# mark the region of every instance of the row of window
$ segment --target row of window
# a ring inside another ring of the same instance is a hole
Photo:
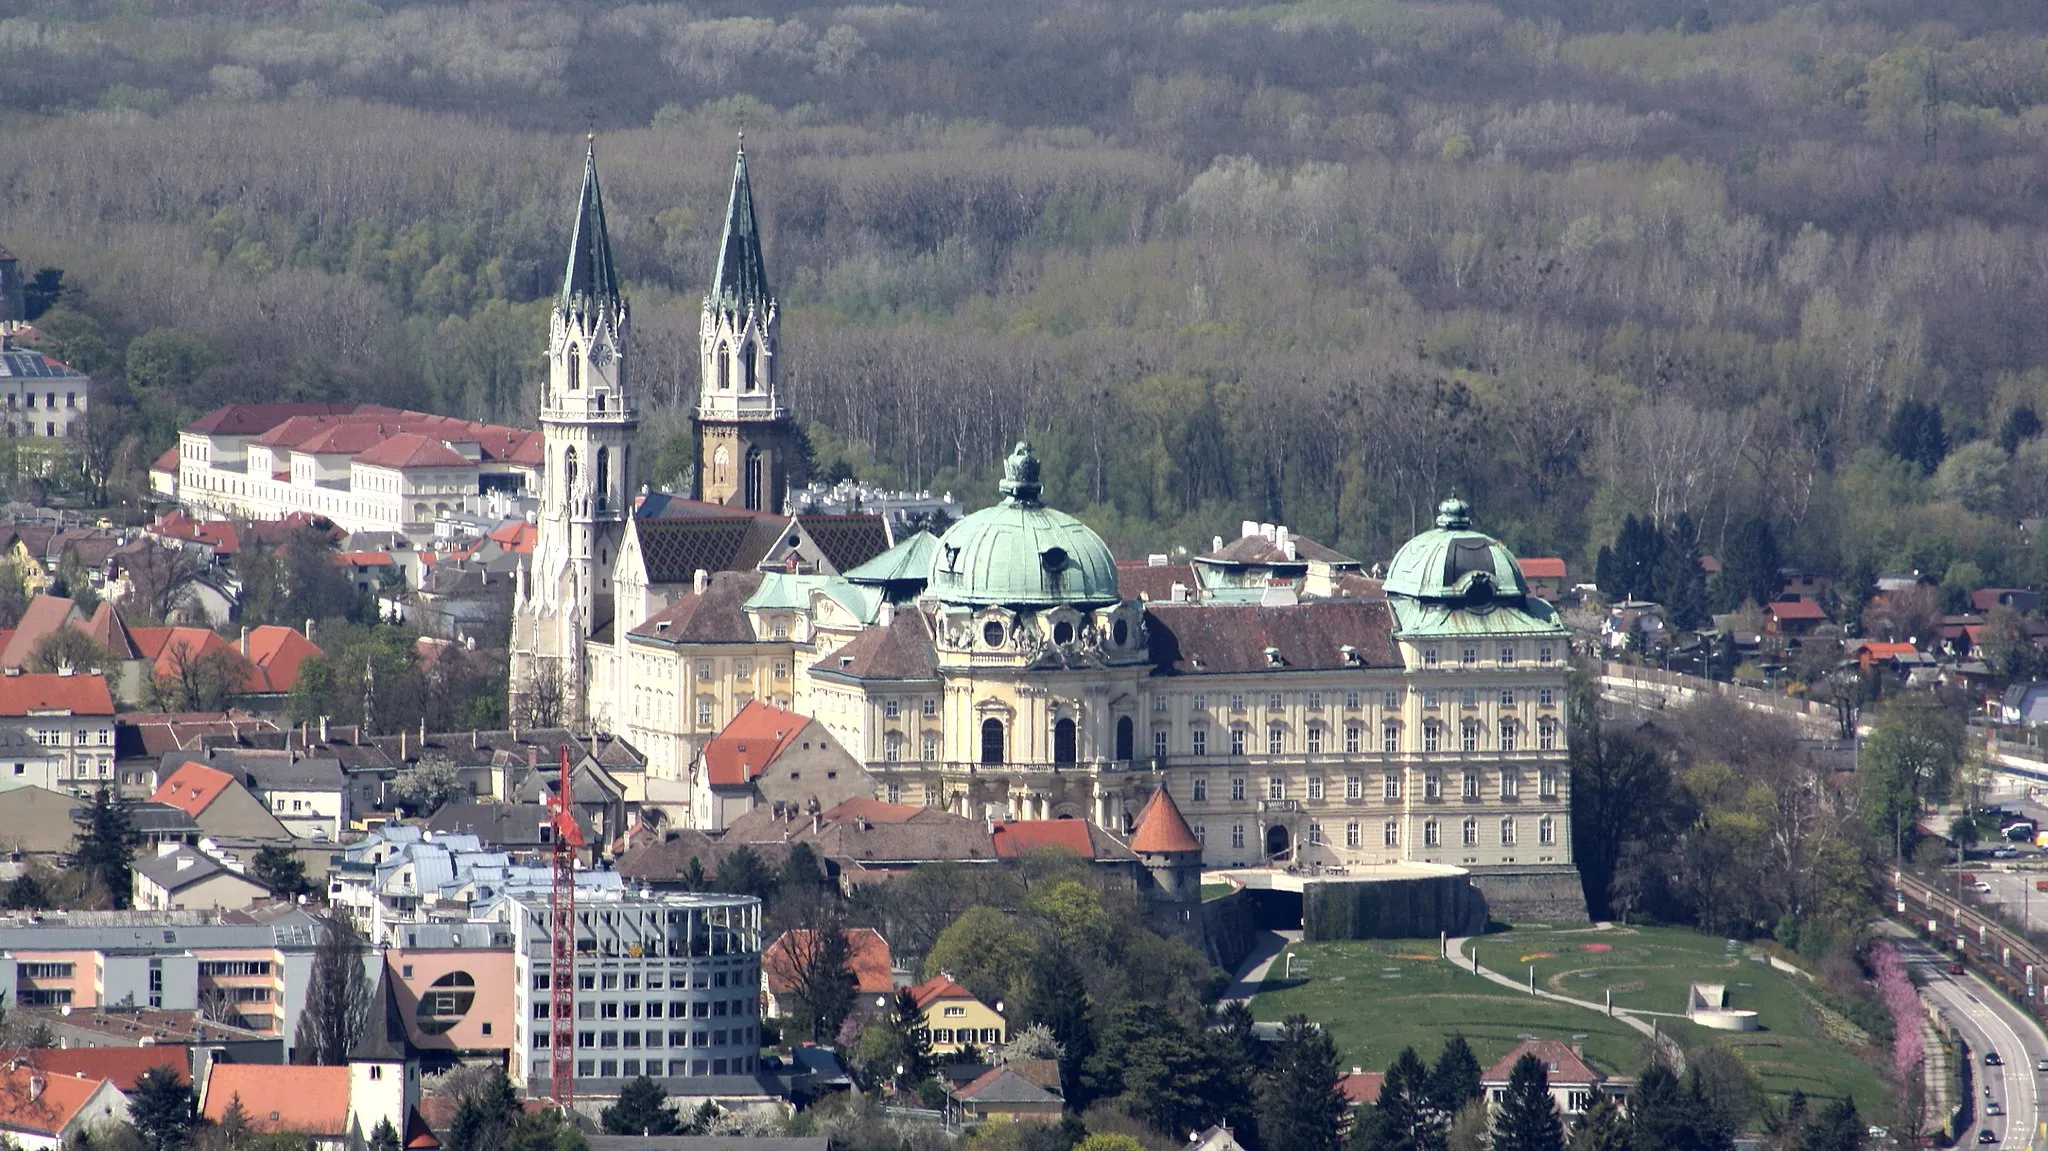
[[[633,991],[642,989],[661,990],[665,981],[674,989],[738,986],[751,986],[752,982],[747,973],[727,970],[685,972],[680,970],[667,977],[659,968],[643,972],[578,972],[577,990]],[[551,977],[548,971],[534,971],[530,981],[532,990],[545,991],[551,989]],[[649,1001],[654,1018],[660,1014],[655,1001]]]
[[[996,1044],[1001,1042],[1001,1028],[961,1028],[957,1029],[938,1027],[931,1029],[930,1036],[933,1044],[969,1043]]]
[[[28,410],[35,410],[37,405],[35,392],[27,392],[18,397],[10,393],[7,397],[7,406],[11,411],[17,407],[17,397],[22,401],[20,406]],[[77,409],[77,392],[67,392],[65,395],[64,408],[73,410]],[[57,407],[57,392],[46,392],[44,407],[54,411]]]
[[[1491,650],[1496,668],[1517,666],[1522,651],[1513,644],[1501,644]],[[1487,654],[1479,644],[1463,645],[1457,649],[1457,667],[1472,668],[1481,666],[1482,656]],[[1556,662],[1555,648],[1549,644],[1541,644],[1536,647],[1535,661],[1538,666],[1550,666]],[[1443,666],[1443,655],[1438,647],[1429,646],[1422,649],[1422,665],[1428,668]]]
[[[1519,823],[1515,817],[1504,817],[1498,822],[1499,845],[1516,846],[1519,836]],[[1556,820],[1546,814],[1537,821],[1538,844],[1549,846],[1556,844]],[[1382,846],[1396,847],[1400,846],[1401,820],[1389,819],[1382,824]],[[1363,847],[1364,826],[1358,821],[1348,821],[1344,829],[1344,846],[1351,848]],[[1479,842],[1479,820],[1469,817],[1461,822],[1461,839],[1464,846],[1477,846]],[[1430,819],[1423,822],[1423,845],[1427,847],[1441,846],[1441,825],[1439,820]],[[1326,842],[1322,823],[1310,822],[1305,838],[1309,844],[1319,846]],[[1230,847],[1241,848],[1245,847],[1245,826],[1240,823],[1230,826]],[[1197,840],[1206,846],[1206,825],[1196,824],[1193,829]]]
[[[730,1000],[668,1001],[666,1011],[667,1017],[676,1019],[751,1015],[758,1002],[751,997]],[[659,1019],[664,1017],[663,1001],[651,1000],[644,1003],[636,1001],[594,1003],[588,1000],[577,1003],[577,1016],[582,1019]],[[541,999],[532,1004],[532,1016],[537,1019],[549,1018],[550,1003]]]
[[[584,1049],[630,1049],[672,1047],[717,1047],[755,1042],[755,1028],[749,1026],[723,1030],[706,1031],[660,1030],[578,1030],[577,1047]],[[533,1036],[533,1047],[547,1048],[552,1038],[547,1031],[536,1031]]]
[[[1380,691],[1380,703],[1383,708],[1396,709],[1402,706],[1405,688],[1391,688]],[[1343,709],[1353,711],[1363,708],[1366,693],[1356,690],[1344,692]],[[1290,696],[1283,692],[1269,692],[1266,698],[1266,710],[1284,711]],[[1324,692],[1311,690],[1302,697],[1307,711],[1324,710]],[[1462,688],[1458,695],[1464,707],[1478,706],[1482,688]],[[1434,688],[1419,688],[1418,692],[1424,707],[1437,707],[1440,701],[1440,692]],[[1233,692],[1228,695],[1228,710],[1239,713],[1247,710],[1245,693]],[[1209,698],[1206,693],[1195,693],[1190,698],[1192,711],[1200,713],[1208,710]],[[1552,706],[1555,701],[1554,688],[1537,689],[1536,698],[1540,706]],[[1153,713],[1166,713],[1169,709],[1170,695],[1160,694],[1153,697]],[[1514,688],[1500,688],[1499,697],[1502,706],[1516,706],[1517,696]],[[927,716],[935,713],[929,709],[931,701],[927,700]]]
[[[654,1078],[664,1076],[663,1061],[656,1059],[627,1059],[622,1061],[612,1060],[578,1060],[574,1074],[580,1078],[634,1078],[644,1074]],[[756,1067],[756,1056],[707,1060],[667,1060],[665,1077],[674,1078],[693,1076],[737,1074],[752,1074]],[[544,1079],[550,1074],[548,1061],[544,1058],[533,1060],[533,1075],[536,1080]]]
[[[1497,796],[1507,799],[1519,797],[1524,772],[1520,768],[1504,767],[1497,771]],[[1267,776],[1264,798],[1277,801],[1290,799],[1288,778],[1283,775]],[[1343,798],[1354,801],[1364,798],[1366,776],[1361,773],[1349,773],[1343,779]],[[1402,777],[1400,772],[1385,772],[1381,779],[1382,799],[1393,802],[1401,797]],[[1461,798],[1479,799],[1481,788],[1481,771],[1469,770],[1461,773]],[[1559,776],[1555,770],[1545,769],[1538,773],[1539,798],[1554,799],[1557,795]],[[1424,799],[1440,799],[1443,795],[1443,773],[1426,771],[1422,776]],[[1305,786],[1306,797],[1314,802],[1327,798],[1326,776],[1308,775]],[[1209,801],[1209,782],[1207,776],[1193,776],[1191,780],[1191,800],[1197,803]],[[1229,780],[1230,800],[1240,802],[1247,800],[1249,784],[1245,776],[1232,776]]]
[[[1503,751],[1521,750],[1523,726],[1518,720],[1503,717],[1496,726],[1494,746]],[[1557,750],[1561,726],[1555,718],[1546,716],[1538,719],[1534,749],[1545,751]],[[1072,720],[1062,719],[1054,732],[1055,762],[1074,762]],[[1329,742],[1326,729],[1316,724],[1305,728],[1301,750],[1308,755],[1326,754]],[[1423,752],[1446,751],[1446,726],[1430,720],[1423,725]],[[1471,720],[1460,725],[1458,751],[1481,751],[1483,725]],[[1379,751],[1396,755],[1401,749],[1402,725],[1390,720],[1382,726]],[[1265,743],[1266,755],[1282,755],[1289,751],[1286,728],[1276,724],[1268,728]],[[1345,726],[1342,743],[1345,754],[1361,754],[1365,748],[1364,729],[1355,724]],[[1229,754],[1236,757],[1249,755],[1250,737],[1248,727],[1234,727],[1229,730]],[[937,733],[927,732],[919,736],[919,758],[926,763],[939,760],[940,739]],[[905,740],[896,733],[889,733],[883,739],[883,756],[886,763],[902,761]],[[1211,754],[1207,730],[1199,727],[1189,731],[1189,754],[1200,758]],[[1170,752],[1169,732],[1160,728],[1152,733],[1152,755],[1164,759]],[[1001,741],[1000,721],[991,719],[984,723],[999,725],[994,740]],[[989,745],[991,736],[984,730],[984,744]]]

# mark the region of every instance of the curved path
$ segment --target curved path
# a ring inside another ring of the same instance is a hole
[[[1578,1007],[1611,1017],[1659,1043],[1659,1047],[1672,1062],[1674,1069],[1681,1072],[1685,1069],[1683,1052],[1674,1039],[1660,1033],[1658,1026],[1639,1017],[1637,1012],[1617,1007],[1610,1012],[1606,1004],[1569,996],[1538,987],[1533,992],[1533,996]],[[1524,994],[1532,994],[1527,983],[1485,967],[1466,954],[1466,946],[1474,937],[1451,937],[1447,942],[1450,959],[1486,979]],[[1665,1015],[1670,1013],[1652,1012],[1646,1014]]]

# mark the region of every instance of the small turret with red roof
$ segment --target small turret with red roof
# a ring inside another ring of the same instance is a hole
[[[1186,822],[1166,786],[1162,784],[1142,810],[1129,843],[1130,848],[1139,855],[1152,879],[1154,897],[1176,902],[1195,902],[1199,900],[1203,844]]]

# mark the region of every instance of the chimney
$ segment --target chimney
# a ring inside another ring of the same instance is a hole
[[[319,717],[319,731],[321,742],[324,745],[329,742],[329,716],[323,715]]]
[[[1223,547],[1223,539],[1220,535],[1212,536],[1212,552],[1220,552]]]
[[[409,733],[404,731],[400,731],[401,745],[401,762],[405,761],[408,757],[408,745]]]
[[[695,594],[703,594],[708,586],[708,571],[700,568],[695,570],[693,577],[693,590]]]
[[[309,641],[314,640],[315,624],[315,620],[311,618],[306,618],[303,629],[305,638]]]
[[[419,745],[423,750],[428,743],[427,732],[427,727],[424,716],[420,719],[419,730]]]
[[[477,730],[472,728],[472,751],[479,749],[479,736]]]
[[[1243,520],[1240,526],[1240,538],[1251,538],[1260,534],[1260,525],[1255,521]]]
[[[45,1077],[39,1074],[32,1074],[30,1078],[28,1098],[31,1103],[40,1099],[47,1085]]]
[[[1185,603],[1188,599],[1188,589],[1186,585],[1180,582],[1176,582],[1171,585],[1170,602],[1177,603]]]
[[[538,750],[537,746],[528,745],[527,750],[527,766],[530,771],[537,769],[537,762]]]
[[[249,629],[246,625],[241,628],[240,639],[240,654],[244,659],[248,659],[250,655],[249,638]]]
[[[890,627],[893,623],[894,603],[885,602],[880,606],[879,617],[879,624],[883,627]]]

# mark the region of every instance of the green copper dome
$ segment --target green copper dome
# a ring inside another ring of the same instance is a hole
[[[1028,443],[1020,442],[1005,462],[1005,478],[999,486],[1005,497],[999,504],[964,517],[941,536],[932,555],[928,591],[944,603],[1040,608],[1053,605],[1106,606],[1120,602],[1113,556],[1097,534],[1073,517],[1040,504],[1039,464]]]
[[[1514,555],[1499,541],[1472,529],[1471,510],[1463,500],[1453,496],[1440,503],[1435,528],[1415,536],[1398,551],[1389,566],[1383,588],[1387,594],[1434,601],[1456,601],[1474,606],[1487,605],[1499,599],[1522,599],[1529,594]]]

